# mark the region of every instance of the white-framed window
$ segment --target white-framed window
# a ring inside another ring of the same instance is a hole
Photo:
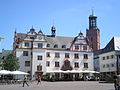
[[[65,58],[69,58],[69,53],[65,53]]]
[[[28,51],[23,51],[23,56],[28,56]]]
[[[74,66],[75,68],[79,68],[79,63],[78,62],[74,62]]]
[[[50,61],[46,61],[46,66],[49,67],[50,65]]]
[[[88,68],[88,63],[84,63],[84,68]]]
[[[30,61],[25,61],[25,66],[28,67],[30,66]]]
[[[29,47],[29,42],[25,42],[24,45],[24,46]]]
[[[87,50],[87,46],[83,46],[83,50]]]
[[[55,57],[58,58],[60,57],[60,53],[56,52],[55,53]]]
[[[42,71],[42,66],[41,65],[37,65],[37,71]]]
[[[75,45],[75,50],[78,50],[79,49],[79,45]]]
[[[59,62],[56,61],[55,63],[55,67],[60,67]]]
[[[43,48],[43,44],[42,43],[38,43],[38,48]]]
[[[55,43],[54,48],[58,48],[58,45],[56,44]]]
[[[77,53],[75,53],[74,56],[75,59],[79,59],[79,54]]]
[[[88,59],[88,54],[84,54],[84,59]]]
[[[50,52],[46,52],[46,57],[50,57]]]
[[[38,55],[37,58],[37,60],[42,60],[42,56],[40,55]]]

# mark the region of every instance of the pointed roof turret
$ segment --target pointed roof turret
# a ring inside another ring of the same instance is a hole
[[[43,35],[43,33],[41,29],[40,29],[38,33],[38,34]]]
[[[30,32],[34,32],[35,30],[32,25],[32,29],[31,27]]]
[[[51,29],[51,36],[54,37],[56,36],[56,32],[55,34],[56,30],[56,29],[54,25],[53,25]]]

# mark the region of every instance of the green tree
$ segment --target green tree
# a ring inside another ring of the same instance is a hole
[[[6,70],[14,71],[19,69],[20,66],[19,65],[18,59],[13,53],[9,53],[11,54],[8,54],[6,58],[3,62],[3,68]]]

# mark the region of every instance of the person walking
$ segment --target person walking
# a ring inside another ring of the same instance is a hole
[[[23,88],[25,84],[28,86],[29,86],[27,82],[27,77],[25,75],[23,82]]]
[[[40,82],[41,85],[41,76],[38,76],[37,79],[38,83],[37,81],[37,86]]]

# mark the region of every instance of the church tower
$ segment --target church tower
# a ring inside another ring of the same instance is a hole
[[[92,9],[92,13],[89,17],[89,29],[86,30],[86,35],[89,41],[89,43],[91,46],[93,50],[93,52],[99,50],[100,48],[100,31],[97,26],[97,17],[98,16],[94,15],[94,13]]]

